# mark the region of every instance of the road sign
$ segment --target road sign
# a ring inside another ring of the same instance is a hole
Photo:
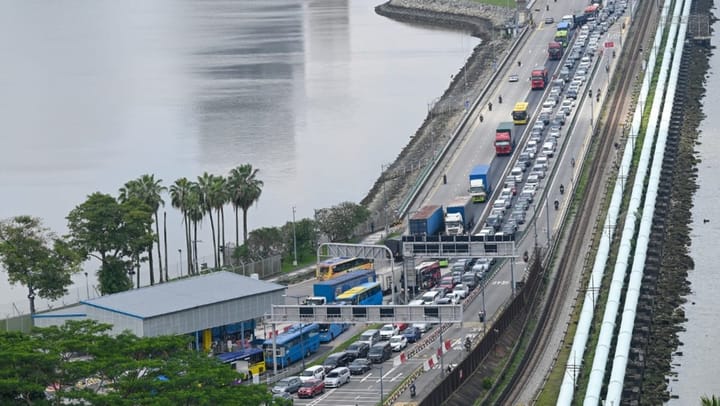
[[[605,41],[604,47],[607,48],[613,48],[614,46],[614,42],[610,41],[606,42]]]

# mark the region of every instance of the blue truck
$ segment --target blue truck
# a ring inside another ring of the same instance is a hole
[[[457,197],[446,205],[445,224],[445,233],[448,235],[462,235],[468,233],[472,226],[473,221],[472,208],[472,199],[468,196],[463,196],[461,197]]]
[[[473,167],[469,175],[469,181],[470,185],[469,192],[472,199],[473,203],[484,203],[492,193],[491,176],[492,178],[492,165],[484,164],[480,164]]]
[[[429,205],[421,207],[417,212],[415,212],[409,221],[409,235],[423,235],[430,236],[439,234],[444,229],[444,211],[442,205]]]

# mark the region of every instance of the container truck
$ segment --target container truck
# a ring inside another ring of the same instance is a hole
[[[531,90],[542,90],[546,87],[548,79],[548,69],[545,67],[539,67],[532,70],[531,75]]]
[[[513,138],[514,128],[514,122],[501,122],[496,129],[495,142],[496,155],[507,155],[512,154],[515,144],[515,139]]]
[[[444,218],[443,207],[440,205],[428,205],[420,208],[409,220],[409,231],[410,235],[428,235],[426,236],[437,235],[443,228],[443,222]]]
[[[445,224],[445,233],[448,235],[463,235],[470,231],[472,223],[472,216],[471,212],[472,208],[472,199],[468,196],[463,196],[454,198],[446,207]]]
[[[492,187],[490,180],[493,170],[492,165],[480,164],[472,168],[469,177],[470,187],[469,192],[472,199],[473,203],[481,203],[486,201],[488,197],[492,192]]]

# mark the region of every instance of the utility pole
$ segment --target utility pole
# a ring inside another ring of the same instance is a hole
[[[296,231],[296,224],[295,217],[296,207],[292,205],[293,221],[293,239],[294,255],[293,266],[297,266],[297,252]]]

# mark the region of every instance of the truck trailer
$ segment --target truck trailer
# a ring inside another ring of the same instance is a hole
[[[472,169],[469,175],[470,188],[469,192],[472,199],[473,203],[484,203],[492,192],[492,187],[490,180],[493,169],[492,164],[479,164]]]
[[[514,122],[501,122],[496,129],[495,142],[496,155],[508,155],[512,154],[515,144],[515,139],[513,138],[514,132]]]
[[[420,208],[409,220],[409,235],[425,235],[429,236],[439,234],[443,228],[444,214],[442,205],[428,205]]]
[[[445,233],[448,235],[462,235],[468,233],[472,227],[473,220],[472,215],[472,199],[468,196],[464,196],[453,199],[446,207],[445,224]]]

